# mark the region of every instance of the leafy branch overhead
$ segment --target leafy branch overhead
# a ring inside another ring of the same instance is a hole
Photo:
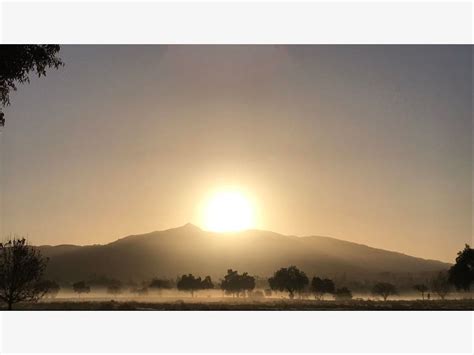
[[[2,107],[10,106],[10,93],[17,90],[17,84],[29,83],[31,73],[36,73],[38,77],[45,76],[47,68],[58,68],[64,64],[58,54],[60,49],[60,45],[2,45],[0,48],[0,102]],[[5,125],[5,118],[0,106],[0,126]]]

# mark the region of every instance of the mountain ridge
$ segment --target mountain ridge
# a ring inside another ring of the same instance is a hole
[[[116,243],[134,237],[147,237],[156,234],[189,227],[192,227],[202,232],[220,235],[224,234],[227,235],[237,234],[249,232],[270,233],[276,236],[281,236],[291,238],[296,238],[300,239],[305,238],[311,238],[326,239],[342,243],[346,243],[375,250],[379,250],[398,254],[402,256],[406,256],[422,260],[429,261],[439,262],[451,265],[451,263],[435,259],[419,257],[420,256],[414,256],[403,252],[381,248],[374,247],[366,244],[354,242],[329,236],[317,235],[309,235],[301,236],[280,234],[276,232],[258,229],[250,229],[238,232],[227,232],[223,233],[219,232],[206,231],[191,223],[187,223],[181,226],[162,230],[157,230],[141,234],[133,234],[125,236],[104,244],[87,244],[83,245],[71,244],[64,244],[52,245],[48,244],[36,246],[39,248],[53,248],[64,247],[77,248],[97,246],[104,246]]]
[[[64,281],[90,277],[92,275],[103,275],[120,279],[145,279],[159,275],[163,277],[175,277],[184,273],[208,274],[217,277],[222,276],[228,268],[232,268],[262,276],[269,276],[279,268],[294,264],[310,274],[318,273],[324,275],[346,274],[370,279],[383,272],[394,273],[412,273],[435,272],[447,269],[451,264],[435,260],[417,257],[394,251],[390,251],[327,236],[291,236],[257,229],[228,233],[209,232],[189,223],[179,227],[142,234],[128,235],[109,243],[80,246],[65,244],[54,246],[37,246],[44,255],[50,258],[50,265],[47,270],[48,277]]]

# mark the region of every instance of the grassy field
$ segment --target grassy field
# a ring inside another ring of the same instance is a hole
[[[15,305],[14,310],[138,310],[194,310],[198,311],[207,310],[245,310],[260,311],[271,310],[276,311],[281,310],[308,311],[341,310],[355,311],[362,310],[474,310],[474,299],[450,300],[433,300],[429,301],[415,300],[391,300],[385,301],[363,300],[337,301],[295,300],[270,299],[254,300],[244,299],[238,300],[228,299],[214,301],[196,300],[155,301],[153,302],[124,300],[120,301],[113,300],[105,301],[84,300],[72,301],[57,300]]]

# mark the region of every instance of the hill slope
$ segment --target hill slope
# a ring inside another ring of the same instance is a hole
[[[383,272],[400,273],[416,273],[437,271],[447,269],[450,265],[437,261],[423,259],[327,237],[300,237],[286,236],[271,232],[254,230],[229,234],[221,234],[204,231],[193,225],[189,224],[182,227],[140,235],[128,236],[106,245],[80,246],[63,245],[54,247],[50,246],[38,247],[44,255],[50,257],[46,276],[61,281],[68,281],[88,278],[94,275],[111,277],[123,280],[142,280],[157,276],[174,278],[179,275],[186,273],[201,275],[210,275],[214,278],[221,278],[229,268],[245,271],[255,275],[268,276],[280,267],[295,265],[302,269],[309,275],[319,275],[328,276],[344,274],[348,276],[371,277]]]

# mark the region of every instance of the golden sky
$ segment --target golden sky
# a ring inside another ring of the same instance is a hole
[[[60,52],[66,67],[21,86],[11,97],[12,105],[6,109],[7,124],[1,133],[2,235],[13,233],[27,235],[33,244],[81,244],[106,243],[124,236],[179,226],[190,221],[200,226],[201,202],[220,186],[237,186],[255,201],[258,211],[255,227],[293,235],[325,235],[423,257],[452,261],[457,251],[472,240],[471,221],[472,52],[470,46],[63,46]]]

